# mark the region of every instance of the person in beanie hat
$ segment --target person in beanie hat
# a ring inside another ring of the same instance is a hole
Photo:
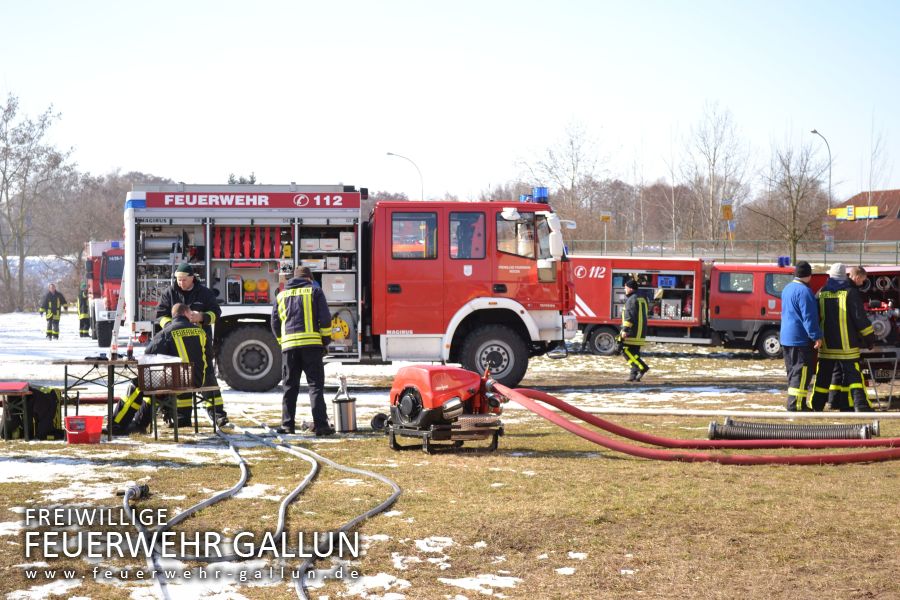
[[[805,261],[800,261],[795,265],[794,280],[782,290],[782,315],[780,336],[788,382],[787,411],[800,411],[807,410],[808,388],[814,372],[815,352],[822,345],[822,334],[819,324],[818,306],[809,285],[812,273],[811,265]]]
[[[174,274],[175,281],[162,295],[156,311],[159,326],[163,328],[172,321],[171,312],[174,305],[179,303],[187,305],[190,309],[186,316],[189,321],[201,327],[206,335],[206,355],[208,362],[203,387],[217,386],[213,356],[212,344],[213,336],[212,327],[221,315],[221,309],[214,293],[198,281],[193,268],[188,262],[182,262],[176,268]],[[228,422],[221,391],[217,390],[202,393],[209,416],[221,427],[227,426]],[[179,398],[177,403],[179,426],[190,426],[192,407],[190,398]]]
[[[847,277],[845,264],[841,263],[835,263],[831,265],[828,271],[829,277],[836,280],[845,280]]]
[[[648,304],[645,298],[636,293],[640,284],[635,280],[630,278],[625,284],[626,301],[622,313],[622,328],[617,340],[622,343],[622,350],[631,368],[627,382],[638,382],[649,369],[645,362],[640,358],[641,348],[646,342],[646,337],[648,314]]]
[[[875,342],[874,329],[865,311],[862,296],[847,276],[845,266],[841,263],[834,263],[829,270],[829,279],[817,295],[819,310],[820,326],[823,332],[823,341],[820,348],[813,393],[806,404],[815,411],[823,411],[828,400],[832,407],[860,412],[873,410],[863,383],[860,366],[860,347],[864,345],[871,349]],[[842,388],[849,390],[848,406],[842,406],[842,397],[847,398]]]

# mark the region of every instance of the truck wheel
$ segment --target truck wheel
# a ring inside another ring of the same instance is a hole
[[[612,356],[615,352],[617,331],[608,327],[600,327],[592,330],[587,339],[587,347],[591,353],[606,356]]]
[[[224,340],[217,358],[219,372],[228,385],[235,390],[253,392],[269,391],[277,385],[281,378],[281,350],[271,331],[259,326],[242,326],[233,330]]]
[[[466,339],[461,349],[461,363],[464,368],[482,374],[490,367],[491,377],[503,385],[515,387],[524,377],[528,364],[528,352],[524,340],[510,328],[502,325],[487,325],[474,330]]]
[[[767,358],[778,358],[782,356],[782,347],[780,341],[780,335],[778,330],[774,329],[766,329],[759,337],[757,343],[757,348],[762,355]]]
[[[109,347],[112,341],[113,323],[112,321],[100,321],[96,323],[98,347],[103,348]]]

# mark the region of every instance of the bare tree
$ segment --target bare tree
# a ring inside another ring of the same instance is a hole
[[[764,175],[767,191],[757,202],[743,207],[748,211],[767,220],[771,231],[780,233],[779,237],[788,244],[792,264],[796,262],[798,242],[807,239],[820,228],[827,203],[827,195],[823,190],[822,177],[828,167],[827,162],[816,161],[810,145],[804,145],[797,149],[787,143],[784,147],[774,149],[768,172]]]
[[[729,200],[736,210],[746,198],[749,191],[744,181],[748,165],[748,151],[742,145],[730,112],[719,108],[715,103],[706,106],[702,120],[692,131],[688,154],[689,159],[685,167],[685,179],[691,190],[691,199],[694,204],[694,215],[699,221],[692,229],[699,231],[709,240],[717,239],[724,230],[720,209],[723,200]]]
[[[52,106],[35,119],[19,117],[18,98],[10,93],[0,115],[0,261],[0,278],[7,296],[1,300],[7,309],[24,310],[25,261],[31,252],[31,247],[34,242],[34,213],[40,203],[45,201],[51,184],[63,168],[69,152],[61,152],[46,142],[47,131],[59,115],[52,113]],[[12,257],[17,259],[16,272],[12,267]]]
[[[873,201],[873,192],[881,183],[881,179],[887,170],[887,157],[885,153],[883,136],[881,132],[875,132],[874,113],[870,129],[870,146],[867,189],[867,207],[870,208]],[[869,225],[872,219],[866,219],[865,223],[863,239],[863,244],[867,243]]]
[[[601,161],[596,144],[586,133],[584,127],[578,124],[571,124],[566,130],[564,139],[555,146],[546,149],[541,156],[531,163],[524,164],[529,180],[533,185],[551,187],[554,192],[554,208],[562,213],[576,213],[585,208],[592,210],[598,198],[595,183],[598,179]]]

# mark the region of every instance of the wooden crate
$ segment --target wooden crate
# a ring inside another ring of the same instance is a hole
[[[145,391],[189,389],[194,387],[193,374],[193,365],[189,363],[167,363],[163,364],[138,365],[138,385],[141,390]]]

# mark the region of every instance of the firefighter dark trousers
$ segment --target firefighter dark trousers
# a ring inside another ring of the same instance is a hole
[[[825,358],[820,356],[818,362],[813,393],[809,400],[808,404],[814,411],[822,411],[829,400],[833,407],[840,407],[843,399],[850,401],[847,409],[859,412],[873,410],[865,389],[858,359],[841,360]],[[845,386],[849,391],[849,396],[842,391]],[[840,373],[840,385],[835,383]]]
[[[327,411],[324,396],[324,379],[323,348],[319,346],[295,348],[283,351],[283,384],[284,390],[282,412],[282,424],[286,429],[295,427],[296,404],[299,392],[299,382],[301,373],[305,374],[308,385],[308,390],[314,424],[317,430],[325,430],[328,426]]]
[[[849,374],[848,367],[852,369],[852,365],[845,364],[845,361],[838,361],[835,365],[833,371],[831,385],[829,386],[828,401],[830,408],[834,410],[847,411],[854,411],[853,406],[850,401],[851,397],[849,383]]]
[[[124,435],[139,429],[144,431],[149,425],[152,417],[149,404],[145,400],[141,391],[138,387],[136,379],[132,379],[131,383],[124,398],[118,402],[113,412],[113,421],[111,430],[114,435]]]
[[[649,368],[640,356],[642,346],[626,344],[623,347],[623,353],[626,358],[628,366],[630,364],[630,379],[632,380],[637,379],[639,375],[643,375]]]
[[[59,339],[59,315],[52,315],[47,317],[47,323],[46,334],[48,339]]]
[[[796,411],[809,410],[807,402],[810,384],[815,372],[814,361],[814,349],[808,346],[783,346],[784,361],[788,380],[788,395],[786,407],[788,411]]]
[[[90,337],[90,318],[86,316],[81,316],[79,322],[79,331],[80,337]]]
[[[215,390],[203,392],[204,405],[211,418],[215,419],[228,416],[224,408],[224,403],[220,388]],[[206,357],[209,362],[204,376],[203,387],[217,386],[218,384],[215,374],[215,368],[210,357],[212,356],[211,347],[207,347]]]

